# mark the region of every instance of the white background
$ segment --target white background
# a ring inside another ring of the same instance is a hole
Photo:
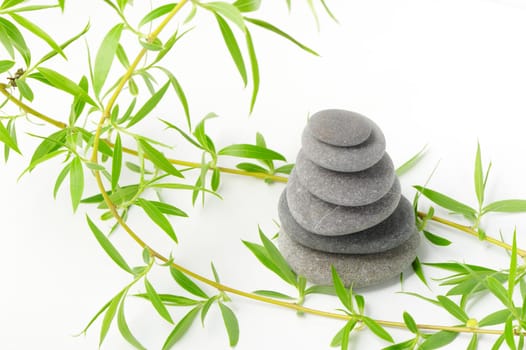
[[[219,147],[232,143],[253,142],[257,130],[265,135],[269,146],[280,151],[293,161],[300,147],[300,135],[308,115],[324,108],[344,108],[367,115],[383,128],[394,163],[399,165],[428,143],[430,152],[415,170],[401,178],[404,194],[412,199],[412,185],[423,184],[439,160],[440,164],[429,186],[475,206],[472,169],[477,140],[481,142],[484,164],[493,161],[487,199],[526,198],[525,176],[526,56],[526,4],[518,0],[404,0],[398,1],[374,0],[366,1],[327,1],[341,23],[334,23],[320,10],[321,28],[319,32],[305,2],[295,2],[289,15],[284,1],[266,2],[255,16],[271,21],[318,51],[322,57],[309,56],[286,41],[256,28],[252,30],[262,74],[261,92],[253,116],[247,116],[251,88],[244,89],[211,15],[202,13],[196,19],[196,28],[180,42],[166,64],[175,72],[188,95],[194,122],[212,110],[222,117],[208,123],[208,130]],[[82,329],[96,311],[131,279],[102,252],[85,222],[85,212],[97,218],[96,210],[83,205],[73,216],[66,184],[54,201],[51,190],[59,170],[59,162],[52,162],[17,180],[38,141],[23,133],[45,134],[54,129],[20,120],[17,125],[24,158],[16,155],[0,168],[1,267],[0,302],[0,344],[2,349],[97,349],[99,320],[85,337],[71,337]],[[207,198],[205,206],[192,208],[189,193],[167,194],[166,198],[190,213],[190,218],[172,220],[181,243],[175,247],[136,210],[129,221],[145,240],[167,255],[172,251],[178,263],[210,277],[209,263],[213,260],[224,283],[244,290],[271,289],[295,292],[260,265],[242,244],[241,239],[256,241],[258,224],[269,236],[275,232],[276,206],[283,184],[267,185],[257,180],[224,175],[220,192],[225,200]],[[299,317],[293,312],[233,296],[231,305],[240,319],[241,337],[237,349],[326,349],[342,322],[310,316]],[[408,310],[419,323],[451,325],[457,323],[446,312],[407,295],[396,293],[402,289],[397,279],[383,285],[358,291],[366,297],[368,315],[378,319],[401,321],[402,311]],[[116,19],[101,1],[80,2],[68,1],[64,17],[53,11],[32,19],[63,40],[78,32],[89,19],[93,27],[86,39],[94,53],[102,37]],[[419,251],[421,261],[460,261],[506,269],[507,253],[454,231],[433,224],[432,229],[455,242],[447,248],[436,248],[424,242]],[[127,318],[133,333],[150,349],[159,349],[171,328],[144,300],[128,299]],[[136,130],[161,138],[176,148],[169,155],[199,162],[199,153],[190,150],[175,133],[161,131],[157,116],[184,125],[182,111],[172,92],[156,115]],[[212,310],[203,329],[197,322],[179,344],[182,349],[228,349],[228,342],[218,310]],[[526,247],[524,215],[490,215],[482,221],[489,234],[509,240],[516,226],[519,246]],[[69,95],[36,87],[35,108],[64,121],[69,110]],[[86,47],[82,41],[68,50],[69,62],[59,58],[46,65],[78,78],[87,71]],[[131,264],[140,264],[140,251],[120,230],[112,240]],[[433,281],[430,290],[408,271],[403,289],[432,297],[446,292]],[[352,336],[352,348],[375,349],[388,345],[364,331]],[[471,317],[479,319],[502,306],[490,296],[467,310]],[[158,291],[180,293],[164,269],[156,269],[151,278]],[[330,311],[339,306],[334,298],[318,296],[307,299],[307,305]],[[103,349],[129,349],[113,326]],[[470,337],[462,335],[449,349],[464,349]],[[125,37],[131,58],[139,49],[130,35]],[[91,175],[86,171],[88,195],[96,191]],[[480,348],[489,348],[495,337],[484,336]],[[397,341],[409,338],[409,333],[392,330]],[[426,267],[427,275],[438,278],[443,273]],[[48,50],[27,33],[38,49],[42,53]],[[172,309],[174,320],[183,316],[183,309]],[[138,19],[145,13],[142,9],[131,17]],[[233,160],[225,159],[223,165],[233,165]]]

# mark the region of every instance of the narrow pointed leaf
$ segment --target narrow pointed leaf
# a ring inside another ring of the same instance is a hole
[[[185,212],[178,208],[167,203],[163,202],[156,201],[150,200],[150,203],[157,207],[163,214],[183,217],[187,217],[189,216]]]
[[[113,191],[117,187],[121,172],[122,166],[122,147],[121,138],[119,133],[117,133],[113,149],[112,166],[111,180],[111,184]]]
[[[249,172],[260,173],[266,174],[267,172],[268,171],[264,168],[256,164],[243,162],[236,165],[236,168]]]
[[[494,202],[488,205],[483,209],[483,213],[492,212],[513,213],[517,213],[526,212],[526,200],[520,199],[511,199],[507,200],[503,200]]]
[[[219,297],[215,296],[210,298],[203,304],[203,306],[201,310],[201,322],[204,328],[204,322],[210,308],[217,299]]]
[[[222,149],[217,153],[220,155],[225,155],[238,157],[245,158],[273,160],[286,160],[284,156],[272,150],[254,145],[248,144],[233,144]]]
[[[292,270],[287,262],[280,252],[271,240],[267,238],[265,234],[259,228],[259,235],[261,240],[268,255],[268,256],[280,271],[283,276],[285,276],[285,281],[294,286],[296,285],[296,274]]]
[[[229,20],[238,26],[242,31],[246,30],[244,19],[241,13],[236,7],[229,3],[225,2],[221,2],[217,1],[218,2],[210,2],[202,5],[209,10],[222,16]]]
[[[244,83],[245,87],[247,84],[247,73],[246,68],[243,57],[240,50],[239,46],[235,37],[227,22],[220,16],[216,14],[215,16],[217,21],[224,40],[230,54]]]
[[[15,63],[14,61],[6,60],[0,60],[0,73],[3,73],[7,71],[13,67]]]
[[[172,318],[166,307],[156,291],[147,278],[144,278],[144,281],[146,292],[152,304],[161,317],[162,317],[167,321],[172,324],[174,323]]]
[[[156,8],[151,11],[144,16],[141,20],[138,26],[142,26],[172,11],[173,9],[177,4],[175,3],[168,3],[170,4],[163,5]]]
[[[129,122],[127,126],[128,128],[136,124],[146,117],[157,105],[163,97],[167,90],[170,84],[169,80],[168,82],[163,85],[160,90],[153,94],[150,98],[139,110],[132,118]]]
[[[512,300],[515,287],[515,280],[517,276],[517,250],[516,235],[516,231],[514,231],[512,244],[512,248],[510,256],[510,264],[508,276],[508,300]]]
[[[479,326],[479,327],[483,327],[496,325],[505,323],[508,318],[510,317],[511,313],[512,312],[508,309],[503,309],[494,312],[486,316],[478,322]]]
[[[516,348],[514,331],[512,322],[513,318],[509,317],[505,324],[504,333],[505,340],[510,350],[515,350]]]
[[[399,343],[395,344],[382,348],[382,350],[413,350],[415,345],[416,341],[415,339],[409,339],[409,340]]]
[[[41,67],[37,67],[38,70],[50,84],[56,88],[66,92],[72,95],[80,98],[93,106],[96,106],[96,104],[88,95],[83,89],[70,79],[55,71],[47,68]]]
[[[408,313],[404,311],[403,316],[404,322],[409,330],[413,333],[417,335],[419,331],[418,330],[417,325],[415,321],[412,316]]]
[[[439,246],[447,246],[451,244],[452,242],[447,239],[434,234],[428,231],[424,230],[423,233],[427,240],[429,241],[433,244]]]
[[[253,88],[250,106],[250,114],[253,111],[257,97],[259,89],[260,81],[259,69],[258,62],[253,42],[252,37],[248,29],[245,32],[246,42],[249,56],[251,64],[252,78]]]
[[[15,48],[20,54],[24,60],[25,65],[29,67],[31,60],[31,53],[26,43],[24,38],[16,26],[9,21],[4,18],[0,17],[0,28],[2,29],[0,32],[0,36],[3,36],[6,40],[10,39],[10,46]],[[5,43],[4,40],[1,41],[5,44]]]
[[[339,299],[342,304],[347,310],[352,311],[353,308],[352,303],[350,299],[349,294],[343,283],[343,282],[338,274],[337,270],[332,265],[331,268],[332,279],[336,293]]]
[[[510,307],[511,307],[511,301],[508,296],[508,294],[506,290],[498,280],[491,276],[490,276],[486,278],[486,284],[488,288],[505,306]]]
[[[71,163],[68,163],[61,171],[58,176],[56,180],[53,192],[53,197],[56,198],[56,196],[60,187],[64,180],[70,172]]]
[[[424,146],[420,151],[400,166],[396,169],[396,174],[397,176],[401,176],[409,171],[416,166],[421,159],[422,159],[425,154],[427,147],[428,146]]]
[[[228,334],[229,342],[230,346],[233,347],[237,345],[239,338],[239,326],[237,318],[232,310],[227,306],[221,302],[218,302],[222,317]]]
[[[320,56],[317,52],[298,41],[290,35],[273,25],[267,22],[260,19],[250,18],[245,18],[246,21],[256,25],[272,32],[290,41],[305,51],[310,53],[316,56]]]
[[[183,178],[183,176],[164,155],[164,154],[156,149],[143,139],[139,139],[138,142],[144,152],[146,156],[155,166],[169,174],[179,177]]]
[[[32,102],[34,98],[34,94],[32,90],[28,84],[27,83],[25,79],[17,79],[17,86],[22,96],[29,101]]]
[[[84,186],[84,174],[83,170],[82,163],[79,157],[74,157],[71,163],[70,170],[70,191],[73,209],[75,212],[82,198]]]
[[[101,346],[107,334],[112,323],[122,298],[126,295],[127,289],[124,289],[111,300],[104,316],[101,327],[100,331],[99,342],[99,347]]]
[[[21,153],[18,147],[17,143],[5,126],[0,122],[0,142],[3,142],[4,144],[18,153],[21,154]]]
[[[478,348],[478,336],[475,332],[475,334],[473,334],[469,344],[468,345],[466,349],[467,350],[477,350]]]
[[[191,310],[182,318],[169,335],[166,340],[161,350],[167,350],[171,349],[176,342],[180,340],[190,327],[200,310],[200,305]]]
[[[450,343],[455,340],[459,333],[447,331],[441,331],[436,333],[435,333],[426,339],[421,345],[420,350],[428,350],[437,349],[442,347]]]
[[[110,29],[110,30],[102,41],[96,56],[94,65],[93,84],[93,88],[97,96],[99,95],[105,82],[109,72],[119,44],[119,42],[124,25],[120,23]]]
[[[394,341],[391,335],[380,325],[377,322],[370,318],[364,316],[362,319],[365,325],[376,335],[382,339],[383,339],[389,342],[394,343]]]
[[[86,216],[88,224],[95,237],[104,250],[115,263],[124,270],[129,273],[133,274],[133,271],[113,245],[109,240],[98,228],[91,220],[88,216]]]
[[[475,159],[474,174],[474,178],[475,190],[477,198],[479,205],[482,205],[484,198],[484,178],[482,166],[481,155],[480,144],[477,144],[477,150]]]
[[[185,113],[187,123],[189,130],[191,127],[191,123],[189,106],[187,98],[181,85],[175,76],[168,70],[162,67],[157,67],[160,69],[167,75],[172,86],[177,95]]]
[[[149,201],[142,198],[138,198],[136,202],[144,211],[156,225],[158,225],[173,241],[177,243],[178,241],[174,230],[172,226],[168,220],[158,208]]]
[[[435,203],[447,209],[452,211],[463,215],[469,218],[474,218],[476,215],[476,211],[472,208],[445,195],[427,188],[419,186],[414,186],[415,190],[416,189],[426,197]]]
[[[436,298],[446,311],[447,311],[453,316],[464,323],[466,323],[467,322],[469,318],[465,311],[463,310],[456,304],[450,299],[444,296],[439,296]]]
[[[296,299],[292,297],[282,293],[268,290],[257,290],[252,292],[255,294],[260,295],[272,298],[279,299],[289,300],[293,300]]]
[[[66,57],[60,46],[55,42],[53,38],[42,29],[24,17],[13,13],[8,14],[19,24],[26,29],[42,39],[54,50],[63,57],[66,58]]]
[[[124,303],[125,299],[123,298],[120,304],[117,314],[117,320],[118,328],[121,334],[126,341],[136,349],[141,350],[147,350],[134,336],[129,328],[128,324],[125,317],[124,308]]]
[[[175,281],[183,288],[190,293],[197,296],[205,299],[209,298],[207,294],[197,285],[189,278],[184,274],[175,268],[170,266],[170,272]]]
[[[239,11],[244,12],[249,12],[256,11],[260,8],[261,2],[261,0],[236,0],[233,4],[234,6],[238,8]]]
[[[427,282],[426,278],[423,271],[422,266],[417,256],[411,265],[413,270],[419,279],[427,286],[429,286]]]

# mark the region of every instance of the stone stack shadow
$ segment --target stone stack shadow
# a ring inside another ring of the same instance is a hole
[[[402,194],[391,158],[385,151],[386,144],[383,133],[375,123],[360,114],[343,110],[332,109],[318,112],[311,117],[302,135],[302,148],[298,154],[295,167],[289,178],[289,183],[280,198],[278,208],[281,225],[281,232],[278,242],[282,253],[293,269],[313,283],[332,285],[331,265],[335,267],[345,284],[360,287],[376,284],[396,276],[409,266],[415,258],[419,240],[412,205]]]

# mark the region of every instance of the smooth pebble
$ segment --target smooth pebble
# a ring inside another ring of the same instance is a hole
[[[319,140],[332,145],[345,147],[350,146],[354,146],[363,143],[369,136],[371,132],[371,121],[364,116],[354,112],[338,109],[326,109],[318,112],[311,116],[307,125],[311,130],[313,135]]]
[[[297,157],[295,168],[296,174],[300,182],[310,193],[327,202],[338,205],[347,206],[361,206],[370,204],[382,198],[391,188],[395,179],[395,173],[393,164],[391,159],[386,152],[381,160],[370,168],[359,172],[347,173],[337,172],[320,167],[315,164],[306,157],[301,150]]]
[[[333,285],[331,266],[334,266],[346,286],[351,285],[355,288],[370,286],[396,277],[403,271],[410,266],[415,258],[420,241],[420,234],[414,234],[403,244],[390,250],[380,253],[358,255],[348,254],[335,254],[318,251],[304,246],[294,241],[281,229],[278,240],[278,244],[281,252],[292,268],[299,275],[305,276],[311,282],[315,284],[328,285]]]
[[[296,172],[292,171],[286,189],[288,206],[295,220],[306,230],[320,235],[331,236],[343,235],[361,231],[377,224],[387,218],[396,209],[401,197],[401,187],[397,178],[388,192],[377,201],[368,205],[360,206],[341,206],[329,203],[322,200],[310,193],[300,182],[297,178]]]
[[[417,233],[412,205],[407,199],[402,198],[397,208],[388,218],[376,225],[365,230],[351,234],[330,237],[316,234],[308,231],[295,221],[289,210],[287,203],[286,191],[282,193],[278,208],[282,231],[286,231],[290,238],[304,246],[317,250],[330,253],[349,254],[366,254],[382,252],[391,249],[400,245],[408,239],[412,235]]]
[[[385,152],[386,144],[385,138],[380,128],[373,123],[371,135],[366,141],[356,146],[350,147],[339,147],[328,144],[319,140],[313,136],[312,130],[308,127],[305,128],[302,135],[302,151],[306,157],[316,164],[324,168],[341,172],[355,172],[364,170],[376,164],[383,156]]]

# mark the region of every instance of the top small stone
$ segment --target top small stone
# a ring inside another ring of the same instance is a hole
[[[309,118],[308,126],[313,136],[321,141],[334,146],[347,147],[359,145],[369,138],[372,129],[370,120],[364,116],[354,112],[337,109],[330,109],[317,112]]]

